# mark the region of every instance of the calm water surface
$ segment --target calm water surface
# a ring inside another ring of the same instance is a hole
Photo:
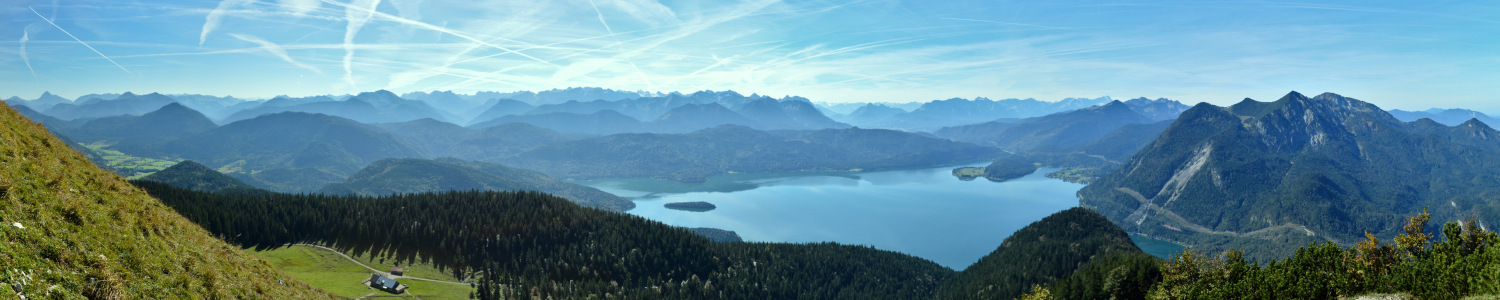
[[[629,213],[677,226],[718,228],[735,231],[747,241],[784,242],[816,242],[831,241],[845,244],[868,245],[881,249],[903,252],[927,259],[960,271],[993,250],[1014,231],[1053,213],[1079,205],[1075,193],[1084,185],[1043,177],[1056,169],[1043,168],[1026,177],[998,183],[985,180],[961,181],[951,175],[952,166],[927,169],[825,174],[792,173],[782,174],[733,174],[714,177],[701,184],[649,179],[610,179],[577,182],[636,201],[637,207]],[[704,213],[663,208],[663,203],[705,200],[718,208]]]

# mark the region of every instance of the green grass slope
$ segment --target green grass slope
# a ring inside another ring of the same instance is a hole
[[[7,106],[0,110],[0,220],[4,225],[0,237],[0,298],[114,299],[129,298],[181,299],[210,298],[315,299],[329,296],[275,270],[266,261],[252,257],[219,240],[119,177],[96,167],[41,126],[31,122]]]
[[[374,289],[359,283],[369,278],[370,270],[332,251],[306,246],[290,246],[250,252],[269,261],[279,269],[297,279],[324,290],[339,297],[356,298],[367,295],[386,297],[398,297],[420,299],[468,299],[474,288],[464,285],[397,279],[409,287],[405,294],[395,295]],[[440,273],[431,272],[419,274],[408,267],[405,275],[448,281],[455,280]],[[360,262],[383,271],[390,268],[376,265],[367,260]]]

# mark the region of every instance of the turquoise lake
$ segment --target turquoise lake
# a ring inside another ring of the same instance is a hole
[[[868,245],[881,249],[901,252],[924,258],[957,270],[963,269],[994,250],[1014,231],[1052,214],[1079,205],[1075,193],[1085,185],[1043,177],[1056,169],[1043,168],[1028,176],[1003,182],[992,182],[987,180],[961,181],[951,175],[952,166],[925,169],[840,173],[731,174],[713,177],[701,184],[649,179],[609,179],[576,182],[634,200],[638,206],[627,213],[681,227],[709,227],[735,231],[746,241],[803,243],[832,241],[843,244]],[[714,204],[717,209],[701,212],[666,209],[664,203],[702,201]],[[1150,245],[1155,254],[1182,249],[1174,244],[1132,236],[1143,249]]]

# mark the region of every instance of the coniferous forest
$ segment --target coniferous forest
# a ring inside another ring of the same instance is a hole
[[[154,182],[134,181],[137,186],[226,241],[246,247],[274,247],[298,243],[318,244],[357,254],[371,254],[382,259],[431,263],[460,278],[475,278],[477,299],[552,298],[723,299],[1093,299],[1319,299],[1375,294],[1409,295],[1425,299],[1449,299],[1500,292],[1500,251],[1492,247],[1500,237],[1473,222],[1444,224],[1440,234],[1427,231],[1428,214],[1413,216],[1392,243],[1370,237],[1351,248],[1312,243],[1288,258],[1266,262],[1249,261],[1238,251],[1203,253],[1187,250],[1166,261],[1141,253],[1122,230],[1097,213],[1081,208],[1062,211],[1020,230],[989,255],[960,273],[909,255],[866,247],[825,243],[808,244],[715,242],[684,229],[622,213],[582,207],[560,198],[536,192],[459,191],[374,197],[276,193],[250,189],[232,189],[214,193],[181,189]]]
[[[460,278],[479,277],[476,299],[541,297],[557,299],[622,297],[631,298],[754,299],[911,299],[928,297],[954,271],[923,259],[868,247],[833,244],[716,243],[688,231],[630,215],[581,207],[561,198],[534,192],[444,192],[375,197],[269,193],[257,190],[238,190],[215,193],[185,190],[153,182],[133,182],[192,221],[232,243],[248,247],[274,247],[291,243],[315,243],[354,253],[372,253],[388,259],[430,262]]]

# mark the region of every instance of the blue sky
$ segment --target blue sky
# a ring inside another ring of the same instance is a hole
[[[422,90],[507,91],[584,86],[661,91],[730,90],[775,95],[802,95],[817,101],[916,101],[960,97],[1060,99],[1064,97],[1165,97],[1190,102],[1232,103],[1246,97],[1270,101],[1293,89],[1309,94],[1331,91],[1392,108],[1464,107],[1500,113],[1500,5],[1487,1],[1352,1],[1344,2],[1182,1],[766,1],[591,0],[501,1],[375,0],[73,1],[0,0],[0,97],[34,98],[44,90],[70,97],[99,92],[196,93],[250,97],[352,93],[380,89],[402,92]]]

